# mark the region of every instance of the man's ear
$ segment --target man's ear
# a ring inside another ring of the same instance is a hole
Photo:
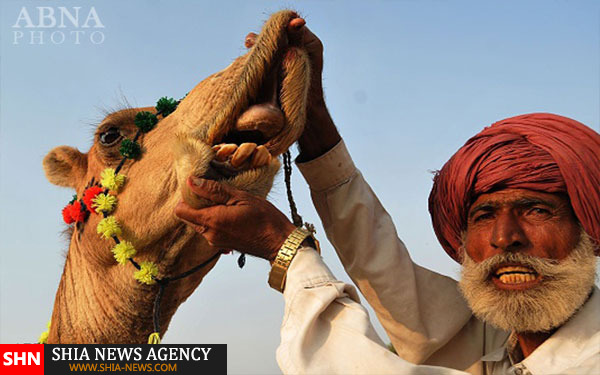
[[[76,188],[85,177],[87,170],[87,155],[72,147],[66,146],[59,146],[50,151],[43,160],[43,165],[46,176],[49,182],[56,185],[66,187]]]

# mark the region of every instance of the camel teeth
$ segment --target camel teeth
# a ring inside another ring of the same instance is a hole
[[[257,168],[269,164],[270,160],[271,160],[271,156],[268,150],[265,146],[261,145],[257,147],[252,160],[251,165],[252,168]]]
[[[252,154],[257,147],[256,143],[242,143],[237,149],[233,155],[231,159],[231,165],[235,168],[237,168],[243,164]]]
[[[220,147],[220,148],[216,153],[216,159],[219,161],[224,161],[232,154],[237,150],[238,146],[235,144],[225,144]]]

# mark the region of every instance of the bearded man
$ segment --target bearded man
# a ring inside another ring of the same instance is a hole
[[[313,75],[307,127],[299,143],[301,154],[296,161],[311,189],[313,200],[328,235],[348,273],[375,311],[399,355],[389,352],[374,330],[354,288],[335,279],[321,259],[309,234],[297,229],[281,212],[264,200],[213,181],[191,178],[189,183],[195,193],[216,205],[199,210],[182,203],[176,209],[177,215],[200,230],[212,245],[241,251],[272,261],[270,285],[283,290],[286,306],[277,358],[283,373],[454,374],[600,374],[600,291],[595,287],[596,257],[600,251],[600,135],[574,120],[551,114],[533,114],[514,117],[495,123],[469,140],[436,174],[429,204],[434,230],[445,252],[462,265],[461,280],[457,282],[413,263],[390,218],[353,163],[325,107],[321,86],[322,44],[299,20],[302,25],[296,28],[312,59]],[[251,45],[254,35],[250,34],[246,43]]]

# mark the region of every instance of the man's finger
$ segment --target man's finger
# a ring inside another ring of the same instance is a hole
[[[201,209],[197,209],[190,206],[186,203],[182,201],[175,207],[175,211],[176,216],[195,228],[200,227],[207,228],[209,225],[209,221],[211,217],[210,209],[213,207],[209,207]]]
[[[208,200],[216,204],[227,204],[231,198],[233,192],[231,188],[216,181],[194,177],[190,177],[187,182],[192,192],[201,198]]]
[[[247,35],[244,42],[246,48],[251,48],[255,44],[257,36],[257,34],[253,32],[251,32],[247,34]]]
[[[303,18],[297,17],[298,18],[294,18],[289,22],[288,27],[288,32],[292,32],[291,33],[300,31],[300,30],[306,23],[306,22]]]
[[[301,43],[303,39],[304,27],[306,22],[303,18],[298,17],[291,20],[287,26],[288,36],[291,45],[292,44],[297,45]]]
[[[302,39],[302,43],[309,53],[309,54],[320,53],[323,48],[322,43],[314,33],[307,27],[303,27]]]

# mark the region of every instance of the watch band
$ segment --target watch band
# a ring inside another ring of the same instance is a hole
[[[298,227],[291,233],[281,247],[273,263],[269,276],[268,282],[271,287],[281,292],[283,292],[285,285],[287,271],[292,260],[296,254],[303,241],[308,237],[312,237],[312,233],[300,227]]]

